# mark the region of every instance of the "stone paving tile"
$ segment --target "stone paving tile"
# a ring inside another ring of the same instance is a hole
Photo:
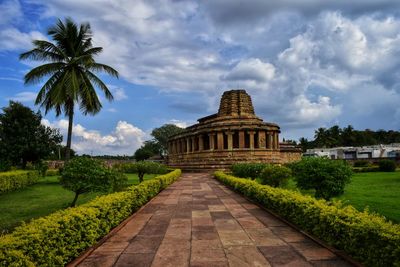
[[[208,174],[184,174],[181,179],[163,191],[141,210],[123,227],[109,238],[89,255],[79,266],[153,266],[157,267],[180,266],[291,266],[299,267],[304,266],[353,266],[327,249],[321,246],[288,225],[215,180]]]
[[[255,246],[236,246],[234,247],[230,247],[225,249],[226,254],[229,262],[229,266],[234,267],[258,266],[271,266],[270,264],[263,255],[258,250]]]

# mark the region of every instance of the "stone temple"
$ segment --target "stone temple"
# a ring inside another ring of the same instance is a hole
[[[279,138],[280,128],[277,124],[266,122],[256,116],[254,110],[250,96],[243,90],[231,90],[223,93],[220,103],[218,113],[198,119],[198,123],[194,125],[187,127],[184,132],[170,137],[168,141],[168,166],[194,171],[199,170],[228,169],[233,163],[246,162],[257,162],[281,164],[293,161],[300,160],[301,154],[301,150],[295,146],[279,142]]]

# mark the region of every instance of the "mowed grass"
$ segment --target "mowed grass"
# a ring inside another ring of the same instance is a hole
[[[352,182],[346,187],[344,195],[343,195],[338,198],[347,204],[353,205],[356,209],[363,210],[366,206],[371,211],[378,213],[397,223],[400,223],[400,172],[373,172],[369,173],[356,173],[352,178]]]
[[[400,223],[400,172],[396,171],[397,172],[381,172],[359,173],[355,173],[352,177],[351,183],[346,186],[344,194],[336,199],[341,201],[346,204],[351,205],[361,211],[366,208],[370,211],[381,214],[390,220],[396,223]],[[285,188],[292,190],[298,190],[294,181],[289,179],[288,185]],[[314,195],[314,190],[300,190],[303,194]]]
[[[31,219],[47,215],[58,210],[63,209],[68,207],[72,201],[74,196],[73,192],[64,189],[60,186],[57,176],[50,176],[43,178],[36,184],[20,190],[0,195],[0,234],[11,231],[14,227],[18,225],[23,221],[27,222]],[[77,206],[87,202],[104,193],[95,192],[97,193],[88,193],[80,195],[77,202]],[[138,178],[136,174],[127,174],[128,178],[128,185],[139,184]],[[147,180],[154,178],[157,174],[145,175],[144,179]]]

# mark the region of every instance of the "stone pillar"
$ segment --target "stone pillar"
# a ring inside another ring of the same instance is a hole
[[[200,135],[198,136],[199,140],[199,144],[198,142],[199,146],[199,151],[203,151],[204,150],[203,135]]]
[[[191,151],[194,152],[195,152],[195,137],[191,137]]]
[[[217,149],[219,150],[223,150],[224,146],[223,138],[224,136],[223,137],[224,133],[222,132],[218,132],[217,135]]]
[[[279,149],[279,136],[277,132],[274,133],[275,148],[275,149]]]
[[[229,132],[231,131],[227,132],[226,133],[227,136],[228,150],[232,150],[233,148],[233,136],[234,132]]]
[[[215,133],[210,133],[209,135],[208,133],[209,139],[209,143],[210,151],[214,150],[214,139]]]
[[[240,132],[239,130],[239,148],[243,149],[244,147],[245,149],[245,133],[242,129]]]
[[[249,139],[250,149],[252,149],[253,151],[254,147],[254,139],[255,131],[248,131],[249,137]]]
[[[268,149],[272,149],[273,148],[272,145],[272,134],[268,132],[267,135],[267,147]]]
[[[183,150],[183,144],[182,139],[180,139],[178,140],[179,146],[179,154],[182,154]]]
[[[190,151],[190,141],[188,137],[184,138],[186,139],[186,153],[189,153]]]
[[[258,140],[259,144],[258,147],[261,148],[266,148],[266,135],[264,130],[262,130],[258,132],[259,139]]]

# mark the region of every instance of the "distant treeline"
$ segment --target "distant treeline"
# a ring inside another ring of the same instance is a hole
[[[336,125],[330,128],[320,128],[315,131],[314,140],[309,140],[303,137],[299,139],[299,143],[289,140],[286,141],[296,143],[301,147],[303,151],[313,148],[320,148],[324,147],[327,148],[343,146],[361,146],[396,143],[400,143],[400,131],[388,130],[380,130],[374,131],[369,129],[363,130],[356,130],[350,125],[346,127],[342,128]]]
[[[133,160],[134,158],[134,156],[122,155],[100,155],[92,156],[87,154],[83,154],[82,157],[89,157],[97,159],[108,160]]]

